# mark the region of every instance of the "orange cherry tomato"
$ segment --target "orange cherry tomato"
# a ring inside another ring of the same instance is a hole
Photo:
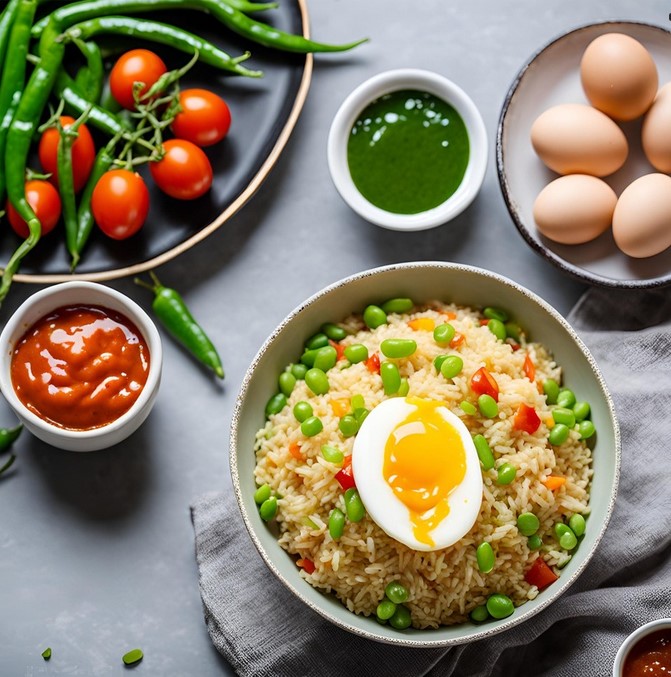
[[[57,190],[52,184],[44,180],[31,180],[26,182],[25,186],[26,200],[35,213],[41,224],[41,235],[44,236],[54,229],[60,218],[61,212],[61,200]],[[29,236],[29,228],[8,199],[6,206],[6,210],[11,227],[21,237],[25,239]]]
[[[185,139],[201,147],[210,146],[222,140],[228,133],[231,122],[231,115],[228,106],[224,100],[213,92],[203,89],[183,89],[178,96],[181,110],[176,116],[172,124],[172,131],[177,138]]]
[[[140,98],[161,76],[167,72],[167,67],[161,58],[155,53],[145,49],[136,49],[125,53],[115,63],[110,73],[109,83],[112,96],[121,106],[129,110],[135,109],[135,100],[133,94],[133,89],[136,82],[145,83],[139,93]]]
[[[490,395],[494,400],[498,402],[499,394],[499,389],[496,381],[486,368],[482,367],[474,373],[470,382],[470,387],[476,395],[486,394]]]
[[[185,200],[195,199],[201,196],[210,189],[213,177],[212,167],[205,153],[197,146],[189,141],[178,139],[173,139],[163,142],[165,153],[162,159],[157,162],[150,162],[150,170],[152,177],[159,188],[164,192],[174,198]]]
[[[145,222],[149,209],[149,192],[144,181],[138,174],[126,169],[119,169],[106,172],[95,186],[91,200],[91,207],[95,222],[105,234],[114,239],[120,240],[128,238],[137,232]]]
[[[86,125],[82,124],[78,129],[78,136],[72,146],[72,166],[75,192],[79,192],[85,185],[94,164],[96,152],[92,136]],[[58,146],[60,139],[60,134],[56,128],[48,128],[41,136],[38,147],[38,155],[41,165],[45,172],[51,173],[54,183],[58,184],[57,157]],[[66,130],[76,121],[70,116],[60,116],[60,123]]]

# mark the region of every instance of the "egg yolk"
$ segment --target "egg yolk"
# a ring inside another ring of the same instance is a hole
[[[466,473],[466,453],[460,434],[438,411],[438,407],[443,406],[440,402],[408,398],[408,402],[417,408],[394,428],[386,442],[383,469],[383,476],[396,496],[409,510],[415,538],[420,542],[431,546],[435,544],[430,534],[450,512],[448,501],[449,494],[463,481]]]

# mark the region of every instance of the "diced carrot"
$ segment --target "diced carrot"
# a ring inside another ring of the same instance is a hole
[[[538,557],[532,565],[525,575],[525,581],[531,585],[535,586],[540,590],[545,588],[557,580],[558,577],[541,557]]]
[[[523,370],[527,378],[533,383],[535,379],[535,366],[529,355],[527,354],[524,361]]]
[[[561,476],[549,475],[541,480],[542,482],[549,490],[554,491],[558,490],[566,481],[566,477]]]
[[[314,563],[310,559],[302,558],[296,561],[297,566],[303,569],[306,573],[310,575],[314,572],[316,568]]]
[[[333,340],[329,340],[329,344],[336,350],[337,357],[337,361],[345,359],[344,354],[345,347],[339,343]]]
[[[455,332],[455,334],[449,344],[450,348],[455,349],[462,345],[465,341],[465,335],[459,332]]]
[[[448,311],[444,313],[447,319],[451,321],[452,320],[456,319],[457,316],[455,312],[451,311]]]
[[[334,415],[339,418],[341,418],[349,412],[350,408],[350,403],[349,399],[345,398],[338,399],[333,399],[329,402]]]
[[[297,460],[305,460],[301,452],[301,448],[300,444],[294,442],[289,445],[289,451],[292,456]]]
[[[490,320],[489,318],[481,318],[479,322],[480,324],[480,326],[487,326]]]
[[[380,374],[380,361],[378,353],[373,353],[365,362],[366,367],[371,373],[375,373]]]
[[[344,457],[341,468],[342,467],[344,469],[350,467],[352,464],[352,456],[351,454],[349,455]]]
[[[416,331],[424,330],[425,331],[432,331],[435,327],[435,323],[433,319],[429,318],[422,317],[411,320],[407,323],[410,328]]]

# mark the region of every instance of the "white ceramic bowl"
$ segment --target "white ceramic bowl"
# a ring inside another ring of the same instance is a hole
[[[628,636],[620,647],[616,655],[613,668],[613,677],[622,677],[624,665],[628,655],[631,650],[640,640],[649,635],[660,630],[671,629],[671,618],[663,618],[648,623],[640,627]]]
[[[264,343],[244,377],[232,420],[230,446],[230,461],[234,490],[245,524],[256,547],[270,569],[289,590],[315,611],[342,628],[369,639],[410,647],[433,647],[454,645],[481,639],[513,627],[544,609],[566,591],[584,569],[595,551],[609,521],[617,490],[620,461],[620,437],[612,400],[597,366],[584,344],[563,317],[543,300],[515,282],[488,271],[464,265],[435,262],[419,262],[393,265],[362,272],[332,284],[308,299],[288,315]],[[580,544],[558,580],[532,600],[517,608],[511,617],[476,625],[471,622],[433,629],[397,631],[370,618],[353,614],[333,596],[321,593],[301,577],[293,558],[281,548],[273,531],[261,518],[254,500],[255,439],[257,431],[265,425],[264,405],[277,391],[278,376],[288,364],[300,357],[304,343],[325,322],[336,322],[372,303],[395,297],[411,297],[416,303],[435,299],[481,308],[493,303],[507,310],[527,331],[532,338],[548,347],[563,370],[564,383],[591,403],[593,420],[598,432],[593,457],[593,475],[588,528]]]
[[[399,69],[381,73],[364,82],[347,97],[339,109],[331,125],[327,148],[330,173],[338,192],[354,211],[371,223],[394,230],[413,231],[431,228],[445,223],[454,218],[469,206],[476,196],[483,182],[487,163],[487,135],[482,117],[470,97],[456,84],[436,73],[417,69]],[[455,193],[439,206],[423,212],[408,215],[391,213],[375,206],[362,196],[352,180],[347,159],[347,146],[352,126],[360,114],[370,103],[384,95],[396,91],[409,89],[428,92],[451,105],[463,119],[468,133],[470,146],[469,161],[462,181]]]
[[[137,429],[149,414],[158,392],[162,367],[162,348],[159,334],[153,322],[140,306],[120,292],[100,284],[76,281],[64,283],[49,287],[32,295],[21,305],[9,319],[0,335],[0,389],[19,419],[30,432],[40,439],[53,446],[72,451],[93,451],[109,447],[122,441]],[[101,306],[121,313],[134,323],[143,335],[149,349],[150,365],[147,381],[138,398],[128,411],[110,424],[89,430],[72,430],[61,428],[46,421],[28,409],[18,398],[13,388],[10,371],[11,359],[15,344],[30,326],[49,312],[61,307],[77,304]]]

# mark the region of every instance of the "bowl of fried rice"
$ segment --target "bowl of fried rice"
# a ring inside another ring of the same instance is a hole
[[[534,616],[564,593],[586,567],[607,527],[617,491],[620,461],[620,438],[613,403],[597,365],[578,335],[558,312],[526,288],[497,274],[469,266],[435,261],[393,265],[366,271],[329,285],[293,310],[263,344],[244,377],[231,425],[230,460],[234,490],[246,529],[269,569],[305,604],[340,627],[370,639],[410,647],[436,647],[465,643],[504,631]]]

